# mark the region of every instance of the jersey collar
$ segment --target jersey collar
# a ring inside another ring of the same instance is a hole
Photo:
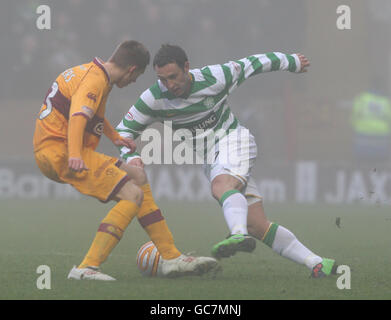
[[[97,57],[95,57],[93,61],[93,63],[94,63],[101,69],[102,69],[109,83],[110,83],[110,77],[103,65],[103,63],[101,59]]]

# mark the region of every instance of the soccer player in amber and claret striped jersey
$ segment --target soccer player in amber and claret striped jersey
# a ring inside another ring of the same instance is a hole
[[[158,249],[163,259],[161,274],[168,277],[192,274],[201,274],[215,269],[218,265],[215,259],[207,257],[191,257],[181,254],[175,246],[172,235],[159,209],[155,203],[144,172],[117,159],[94,151],[102,134],[106,135],[116,146],[124,146],[133,151],[136,149],[132,138],[121,137],[105,118],[106,101],[113,85],[122,88],[135,81],[145,70],[150,58],[149,53],[141,43],[134,41],[123,41],[106,63],[97,57],[91,62],[70,68],[59,75],[47,93],[37,119],[33,143],[36,162],[42,173],[49,178],[60,183],[68,183],[82,193],[106,202],[113,200],[117,202],[100,224],[96,235],[87,254],[78,267],[73,267],[67,278],[74,279],[115,280],[114,278],[99,271],[99,267],[106,259],[119,241],[130,222],[136,216]]]

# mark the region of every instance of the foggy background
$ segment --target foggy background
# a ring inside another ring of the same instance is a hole
[[[152,58],[162,43],[178,44],[187,52],[191,67],[222,63],[254,54],[275,51],[286,53],[300,52],[309,58],[311,65],[306,75],[281,72],[260,74],[244,82],[228,99],[231,109],[243,125],[249,128],[256,139],[258,147],[258,158],[253,174],[267,202],[280,202],[391,205],[391,159],[386,157],[365,162],[357,158],[353,151],[354,134],[350,120],[354,98],[364,91],[375,90],[391,98],[391,0],[242,0],[101,0],[11,1],[7,0],[0,3],[1,76],[0,97],[0,197],[14,199],[81,198],[78,194],[63,186],[47,181],[37,169],[33,156],[32,138],[36,119],[45,95],[55,78],[67,68],[91,61],[96,56],[106,60],[121,40],[132,39],[140,41],[150,50]],[[195,201],[212,200],[200,166],[165,166],[152,165],[148,170],[155,195],[159,199]],[[136,83],[120,90],[114,87],[108,99],[106,116],[115,127],[141,93],[157,80],[150,65]],[[37,15],[36,8],[42,4],[49,5],[51,12],[51,30],[39,30],[36,26]],[[351,10],[351,30],[339,30],[336,25],[338,15],[336,11],[339,5],[348,5]],[[98,151],[117,156],[117,149],[103,136]]]

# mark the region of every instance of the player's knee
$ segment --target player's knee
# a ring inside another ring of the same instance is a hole
[[[141,186],[147,183],[148,183],[147,175],[146,174],[143,168],[129,165],[127,164],[122,164],[120,168],[125,171],[126,171],[129,177],[131,178],[132,182],[138,186]]]
[[[220,175],[213,179],[211,186],[211,191],[214,198],[219,201],[223,194],[228,191],[231,190],[238,190],[240,191],[243,185],[242,184],[239,180],[231,176],[227,175]]]
[[[222,188],[220,185],[216,184],[212,184],[211,191],[213,197],[218,201],[220,200],[222,193],[223,195]]]
[[[225,192],[229,190],[229,186],[225,183],[223,179],[219,179],[218,177],[213,180],[211,187],[212,196],[218,201],[219,201],[222,196]]]
[[[135,184],[131,182],[127,182],[121,189],[117,196],[122,200],[126,200],[134,202],[139,206],[142,204],[144,195],[142,189],[138,186]]]
[[[147,175],[146,174],[143,168],[136,168],[139,170],[134,170],[130,176],[132,182],[138,186],[141,186],[147,183],[148,183]]]

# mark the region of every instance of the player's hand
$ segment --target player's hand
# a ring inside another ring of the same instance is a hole
[[[78,158],[69,158],[68,161],[68,166],[70,170],[78,172],[81,172],[85,170],[89,170],[85,164],[83,160],[84,159]]]
[[[114,141],[113,143],[117,146],[122,146],[126,147],[130,149],[130,153],[133,153],[136,149],[136,144],[133,139],[129,138],[121,137],[121,138]]]
[[[144,168],[144,164],[141,158],[135,158],[131,160],[131,162],[130,160],[128,164],[133,165],[131,166],[136,166],[142,168]]]
[[[308,72],[307,71],[307,67],[311,66],[310,65],[309,60],[303,55],[299,53],[297,55],[300,61],[301,67],[301,68],[299,72],[300,73]]]

